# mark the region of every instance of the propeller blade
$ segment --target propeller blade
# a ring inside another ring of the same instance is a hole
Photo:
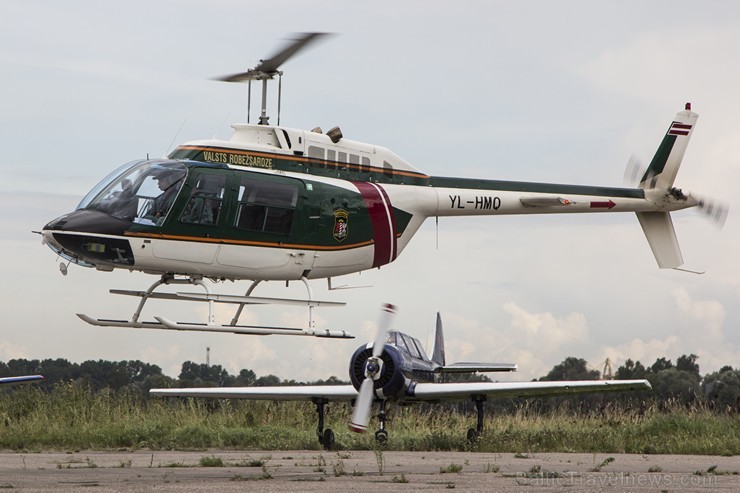
[[[387,336],[388,327],[390,326],[391,318],[396,314],[396,307],[391,304],[387,303],[383,305],[377,333],[373,345],[373,351],[372,355],[376,358],[380,356],[382,353]]]
[[[387,303],[383,305],[377,333],[374,341],[372,355],[366,363],[366,378],[362,381],[357,398],[354,405],[352,417],[349,424],[350,430],[360,433],[366,432],[369,423],[370,415],[374,398],[374,382],[382,375],[382,361],[378,361],[383,352],[387,335],[388,328],[390,325],[392,317],[396,312],[396,307],[391,304]]]
[[[373,395],[374,391],[374,382],[371,378],[367,378],[361,383],[360,391],[356,400],[349,426],[350,430],[358,433],[362,433],[366,431],[369,423],[371,409],[374,397]]]

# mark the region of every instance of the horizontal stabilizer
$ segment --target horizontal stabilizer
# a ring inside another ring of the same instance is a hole
[[[653,253],[660,268],[679,268],[683,263],[682,256],[670,214],[667,212],[637,212],[636,214]]]
[[[517,364],[513,363],[483,363],[461,362],[435,368],[434,372],[443,374],[458,373],[489,372],[513,372],[518,370]]]

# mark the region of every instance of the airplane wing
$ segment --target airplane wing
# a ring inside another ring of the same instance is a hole
[[[405,395],[400,397],[402,400],[415,401],[462,400],[481,395],[497,398],[505,398],[558,395],[576,393],[611,392],[635,390],[651,390],[648,380],[616,380],[596,381],[533,382],[524,382],[420,383],[410,387]],[[311,400],[321,398],[333,401],[351,401],[357,397],[358,391],[351,385],[329,385],[313,386],[300,386],[184,388],[151,389],[150,393],[157,396],[168,397],[223,398],[257,400]]]
[[[204,398],[202,397],[237,399],[260,400],[310,400],[322,398],[334,401],[349,401],[356,398],[358,394],[356,389],[351,385],[329,385],[307,386],[276,386],[254,387],[177,388],[161,389],[151,389],[149,394],[165,397],[189,397]]]
[[[588,380],[586,381],[548,381],[526,382],[497,382],[489,383],[485,382],[457,383],[419,383],[414,387],[409,389],[409,396],[416,400],[423,401],[465,399],[475,396],[483,395],[488,397],[505,398],[563,395],[562,394],[650,390],[651,386],[647,380]]]
[[[443,374],[454,373],[488,372],[512,372],[518,369],[517,364],[513,363],[486,363],[460,362],[435,368],[434,372]]]
[[[44,379],[44,377],[40,375],[29,375],[27,376],[4,377],[0,377],[0,385],[11,385],[27,383]]]

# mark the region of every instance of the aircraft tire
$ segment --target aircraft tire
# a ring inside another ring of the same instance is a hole
[[[375,434],[375,438],[377,443],[379,444],[383,444],[387,443],[388,437],[388,432],[385,430],[377,430]]]
[[[335,445],[335,436],[333,430],[328,427],[324,432],[321,442],[325,450],[329,451],[334,449]]]
[[[467,440],[470,444],[471,443],[475,442],[479,437],[478,431],[473,428],[469,428],[467,434]]]

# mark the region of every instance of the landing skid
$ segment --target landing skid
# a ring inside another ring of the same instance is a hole
[[[315,330],[313,320],[313,308],[343,306],[347,303],[339,302],[314,300],[307,279],[301,278],[307,288],[309,296],[306,300],[295,299],[254,297],[250,296],[260,281],[254,281],[244,296],[222,295],[211,293],[208,285],[199,278],[176,278],[171,275],[166,275],[156,282],[146,291],[110,290],[112,294],[131,296],[142,298],[131,320],[121,320],[94,318],[84,314],[76,314],[84,321],[95,326],[120,327],[130,328],[217,332],[251,335],[294,335],[328,338],[355,338],[347,331]],[[281,304],[293,306],[306,306],[309,310],[308,327],[304,329],[287,327],[239,325],[238,320],[245,305],[264,305],[266,304]],[[204,323],[187,323],[175,322],[163,317],[155,317],[155,321],[139,321],[144,306],[149,299],[207,302],[209,307],[208,321]],[[230,324],[222,325],[215,322],[214,307],[216,303],[237,304],[238,308]],[[154,291],[162,285],[180,285],[178,284],[198,285],[204,289],[206,293],[159,293]]]

